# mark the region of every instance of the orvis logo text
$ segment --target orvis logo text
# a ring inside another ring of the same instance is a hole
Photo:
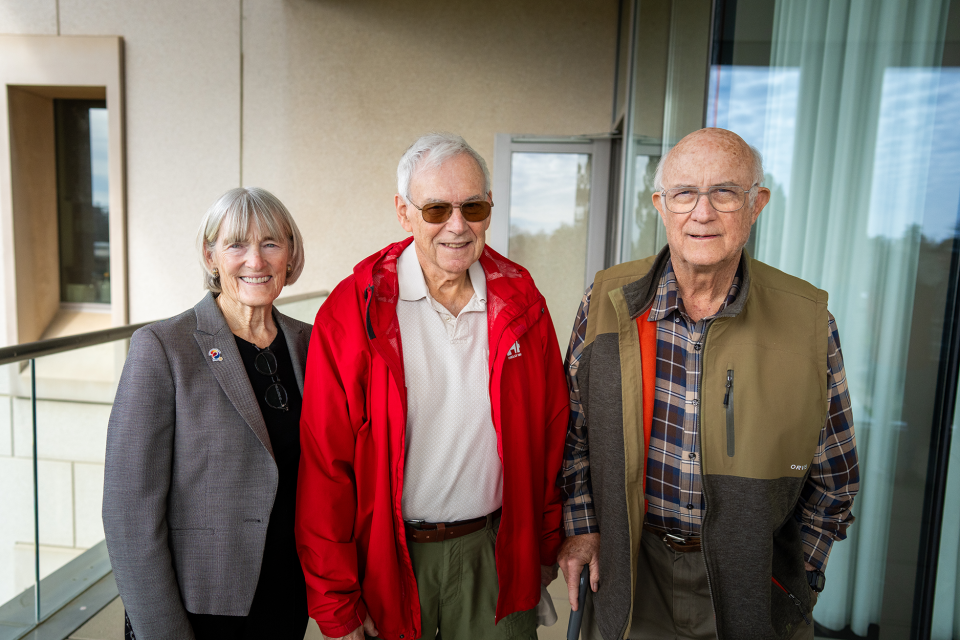
[[[791,465],[790,468],[792,470],[798,470],[805,471],[808,467],[810,465],[806,464],[808,465]]]

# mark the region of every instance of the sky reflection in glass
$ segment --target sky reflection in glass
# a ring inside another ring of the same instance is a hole
[[[567,339],[570,319],[574,317],[585,287],[587,236],[590,196],[591,156],[587,154],[513,152],[511,176],[509,257],[528,269],[546,300],[562,343]]]
[[[887,68],[884,73],[867,233],[871,237],[879,236],[898,237],[903,235],[913,226],[921,227],[924,236],[935,243],[951,237],[956,233],[960,184],[960,69],[913,68]]]
[[[768,182],[772,180],[782,187],[785,195],[789,195],[796,125],[800,72],[799,67],[774,67],[714,65],[711,70],[706,121],[708,127],[717,127],[735,131],[762,153]]]
[[[90,108],[89,113],[90,135],[91,173],[92,201],[93,205],[107,211],[109,207],[108,164],[108,120],[106,108]]]
[[[550,234],[563,224],[575,225],[578,168],[585,164],[589,156],[581,154],[561,153],[514,153],[512,159],[510,218],[511,228],[517,227],[517,231],[533,233],[542,232]]]
[[[936,243],[956,234],[960,202],[960,90],[960,68],[891,67],[884,70],[874,155],[871,193],[864,196],[864,206],[869,208],[868,237],[902,237],[912,227],[920,227],[925,237]],[[711,75],[706,119],[707,125],[734,130],[763,154],[768,187],[781,187],[786,197],[790,196],[800,78],[800,68],[720,65],[713,65]]]

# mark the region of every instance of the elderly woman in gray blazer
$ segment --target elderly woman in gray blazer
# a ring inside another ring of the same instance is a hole
[[[303,639],[308,618],[304,579],[294,543],[294,509],[300,451],[299,427],[304,371],[310,326],[279,313],[272,305],[284,286],[296,281],[304,265],[301,233],[283,203],[265,190],[254,188],[227,191],[204,215],[197,239],[207,293],[195,307],[170,319],[144,327],[133,335],[108,426],[103,507],[104,530],[115,577],[127,614],[127,636],[145,639],[255,638]]]

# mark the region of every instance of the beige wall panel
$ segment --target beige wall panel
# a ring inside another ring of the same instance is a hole
[[[75,545],[81,548],[90,548],[104,539],[102,516],[102,500],[104,480],[104,465],[98,464],[87,464],[76,462],[73,467],[74,477],[74,498],[76,538]]]
[[[32,460],[0,457],[0,484],[3,488],[3,516],[0,520],[0,568],[0,601],[6,602],[17,594],[13,568],[16,560],[15,547],[18,542],[34,541],[33,488]]]
[[[618,2],[609,0],[586,3],[572,0],[515,2],[496,0],[482,3],[417,0],[410,2],[324,2],[293,0],[285,2],[247,2],[244,6],[244,103],[243,184],[266,187],[287,203],[305,236],[308,267],[291,293],[333,288],[361,258],[406,235],[394,218],[395,168],[400,155],[418,135],[435,129],[461,133],[487,160],[492,170],[495,133],[566,134],[598,133],[609,130],[613,92]]]
[[[223,192],[239,184],[239,1],[231,0],[151,2],[147,0],[60,0],[61,32],[65,35],[121,35],[124,39],[126,110],[126,166],[128,218],[129,316],[130,323],[170,316],[194,305],[202,295],[200,271],[193,249],[193,238],[203,212]]]
[[[40,544],[70,547],[75,545],[72,464],[67,462],[40,460],[38,464],[38,473],[40,504],[39,512],[40,526]],[[24,541],[28,542],[32,541],[32,536]]]
[[[68,462],[39,460],[38,465],[40,504],[40,543],[63,546],[74,546],[72,465]],[[0,548],[5,551],[18,542],[33,543],[34,536],[33,496],[34,492],[32,463],[31,459],[0,458],[0,480],[4,489],[4,517],[0,522]],[[8,559],[0,553],[0,563]],[[10,563],[0,566],[11,567]]]
[[[12,400],[10,396],[0,396],[0,457],[12,456],[13,452],[12,408]]]
[[[57,194],[53,103],[52,99],[10,87],[8,91],[12,170],[14,227],[17,240],[14,247],[16,263],[18,334],[18,343],[32,342],[39,339],[59,309],[60,303],[60,283],[58,245]]]
[[[104,462],[107,428],[112,405],[89,403],[37,400],[38,457],[42,459],[58,460],[67,462],[78,461],[100,464]],[[23,458],[32,458],[33,439],[31,402],[24,398],[14,398],[13,406],[14,455]]]
[[[3,0],[0,4],[0,34],[57,35],[57,0]]]

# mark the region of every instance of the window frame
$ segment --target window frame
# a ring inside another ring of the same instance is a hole
[[[501,132],[495,139],[493,180],[491,188],[495,205],[487,235],[488,244],[504,256],[509,257],[509,241],[512,163],[512,153],[566,153],[591,155],[591,185],[585,275],[585,284],[592,283],[597,272],[610,265],[607,254],[608,232],[612,218],[610,208],[610,181],[611,137],[570,137],[520,136]]]
[[[124,105],[123,69],[123,39],[118,36],[40,36],[0,35],[0,243],[1,261],[0,296],[5,306],[0,318],[0,341],[7,345],[18,344],[24,332],[18,312],[18,303],[26,292],[18,290],[18,279],[22,289],[23,272],[18,277],[16,249],[31,246],[18,239],[15,190],[24,187],[14,182],[10,120],[11,92],[24,92],[43,99],[68,98],[106,99],[108,109],[109,153],[108,167],[110,222],[111,325],[122,326],[128,322]]]

